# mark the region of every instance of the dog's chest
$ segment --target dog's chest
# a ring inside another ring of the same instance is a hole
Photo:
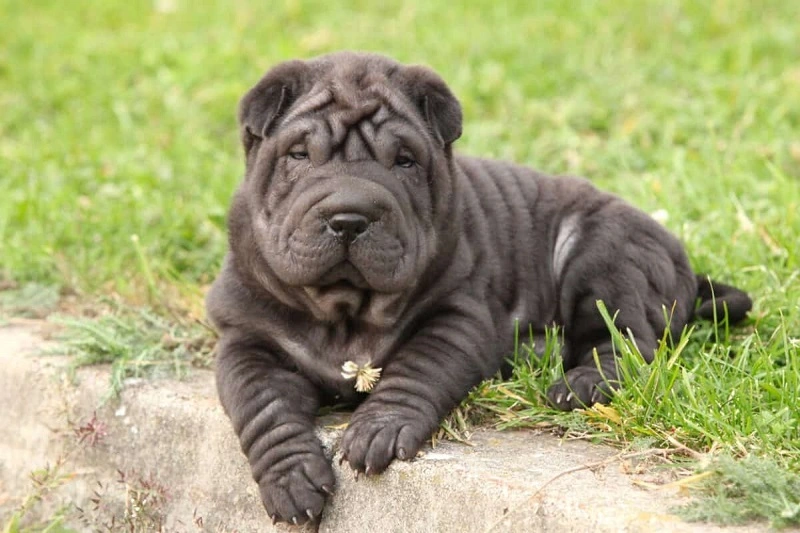
[[[391,358],[391,352],[396,342],[396,335],[390,331],[363,330],[342,323],[324,327],[314,328],[308,332],[303,342],[296,342],[284,347],[299,370],[324,385],[331,392],[344,397],[351,396],[354,391],[367,392],[376,385],[384,368]]]

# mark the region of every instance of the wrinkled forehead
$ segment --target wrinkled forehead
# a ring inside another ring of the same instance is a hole
[[[339,154],[347,160],[380,159],[393,156],[401,146],[410,150],[420,158],[427,158],[431,140],[419,111],[409,99],[388,82],[384,75],[367,75],[356,77],[334,77],[320,80],[290,108],[283,120],[282,144],[284,149],[301,141],[325,154],[318,154],[327,159]]]

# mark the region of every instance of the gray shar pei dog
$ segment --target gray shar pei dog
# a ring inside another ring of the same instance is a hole
[[[247,172],[234,198],[229,216],[230,250],[207,299],[208,312],[220,334],[216,367],[219,396],[248,458],[265,507],[273,521],[301,522],[318,519],[335,484],[334,472],[314,432],[316,411],[324,403],[358,403],[341,442],[342,458],[358,473],[379,474],[395,459],[410,460],[448,412],[481,380],[494,376],[512,350],[515,324],[540,332],[553,323],[562,326],[564,375],[547,393],[554,407],[566,410],[609,400],[617,375],[611,337],[595,303],[602,299],[622,331],[630,331],[645,358],[650,360],[667,327],[676,337],[693,316],[743,319],[752,304],[745,292],[694,274],[680,242],[646,214],[581,179],[549,177],[512,163],[454,155],[452,145],[462,132],[461,106],[439,75],[421,66],[405,66],[377,54],[337,53],[306,61],[288,61],[273,68],[242,98],[239,115]]]

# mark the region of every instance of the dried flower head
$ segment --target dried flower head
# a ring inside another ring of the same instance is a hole
[[[355,378],[355,390],[359,392],[368,392],[372,390],[379,379],[382,368],[373,368],[370,361],[361,366],[352,361],[346,361],[342,366],[342,377],[349,380]]]

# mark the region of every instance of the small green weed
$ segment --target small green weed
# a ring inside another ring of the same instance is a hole
[[[771,527],[778,528],[800,525],[800,476],[785,469],[775,459],[751,456],[738,460],[725,455],[718,458],[709,469],[714,474],[705,479],[698,488],[704,497],[696,500],[677,511],[686,519],[698,521],[708,521],[726,524],[735,524],[762,519],[768,521]]]
[[[18,287],[10,286],[4,290],[0,288],[0,316],[35,318],[43,318],[57,309],[61,295],[58,286],[50,284],[42,284],[34,282],[29,282]]]
[[[64,524],[70,506],[62,506],[52,513],[46,520],[30,522],[27,517],[33,510],[35,506],[61,487],[70,482],[73,474],[65,471],[65,460],[61,459],[55,463],[30,473],[32,488],[18,508],[6,520],[2,530],[3,533],[77,533],[74,529],[68,528]]]
[[[6,520],[2,529],[3,533],[75,533],[75,530],[65,526],[73,509],[72,504],[59,505],[55,510],[47,513],[47,519],[37,518],[41,513],[37,506],[55,497],[60,489],[73,481],[76,475],[68,468],[74,456],[99,443],[106,437],[106,424],[98,419],[95,413],[82,424],[67,421],[67,429],[60,433],[66,436],[63,452],[54,463],[30,472],[29,477],[32,487],[15,510]]]
[[[95,364],[111,364],[111,394],[117,394],[121,389],[126,378],[166,375],[182,376],[188,366],[207,367],[210,363],[214,340],[208,329],[199,323],[184,319],[168,318],[144,308],[132,308],[116,304],[106,312],[94,318],[58,317],[53,320],[65,328],[61,336],[62,343],[58,350],[74,357],[72,363],[76,367]]]

